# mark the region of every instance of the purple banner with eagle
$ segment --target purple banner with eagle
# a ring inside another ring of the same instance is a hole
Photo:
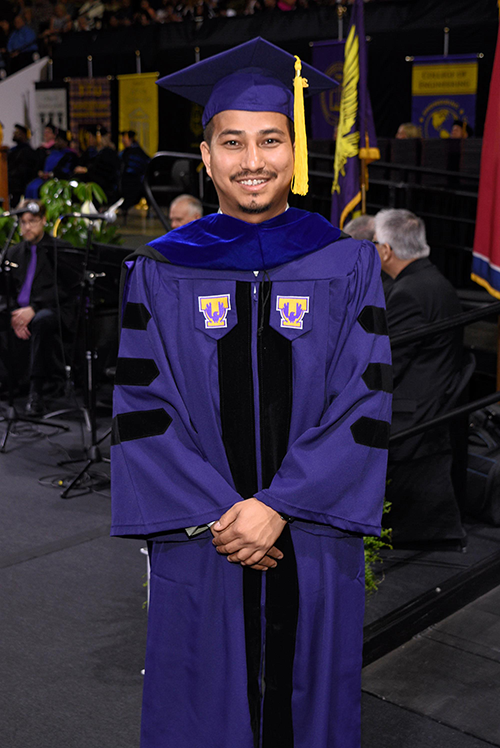
[[[366,40],[364,28],[363,0],[355,0],[352,10],[348,33],[345,45],[345,56],[339,118],[334,166],[334,176],[332,190],[331,223],[341,228],[354,210],[359,210],[362,199],[362,165],[381,158],[377,145],[371,105],[367,85],[367,59]],[[367,171],[363,176],[367,188]]]

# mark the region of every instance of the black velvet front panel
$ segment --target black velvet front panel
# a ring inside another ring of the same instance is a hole
[[[269,325],[271,292],[269,283],[264,283],[261,287],[259,317],[264,323],[258,337],[260,419],[261,456],[263,488],[268,488],[286,453],[288,444],[292,403],[292,343]]]
[[[237,282],[236,287],[236,304],[238,324],[218,342],[219,386],[223,442],[236,489],[243,498],[251,498],[257,491],[255,427],[251,347],[251,283]],[[249,707],[255,748],[258,748],[260,737],[261,697],[259,677],[260,671],[262,642],[261,637],[261,574],[251,569],[243,569],[243,589],[248,693]]]
[[[223,442],[236,489],[243,498],[251,498],[257,490],[255,427],[251,347],[251,283],[237,282],[236,290],[237,325],[218,341],[219,385],[222,432]]]
[[[257,491],[256,459],[261,459],[263,487],[269,486],[287,451],[292,405],[292,343],[269,326],[270,283],[262,284],[259,296],[257,349],[259,382],[254,384],[259,388],[261,454],[256,456],[251,337],[251,283],[238,282],[236,286],[236,305],[239,323],[218,342],[219,382],[223,441],[236,488],[242,497],[249,498]],[[291,707],[292,677],[299,599],[296,563],[290,530],[287,526],[276,543],[285,555],[276,568],[265,572],[266,586],[265,615],[265,652],[262,648],[262,611],[261,607],[262,573],[249,569],[243,569],[243,588],[249,707],[255,747],[260,746],[262,685],[264,690],[262,735],[264,748],[293,748],[293,732]]]
[[[293,748],[294,742],[292,718],[292,679],[299,606],[299,591],[296,561],[289,524],[287,524],[276,544],[285,556],[279,561],[277,567],[266,572],[266,646],[264,666],[265,695],[263,709],[263,748]]]
[[[263,748],[293,748],[294,743],[291,706],[293,666],[298,615],[299,594],[296,562],[290,529],[287,524],[276,544],[285,556],[278,563],[277,568],[266,571],[266,638],[263,676],[265,685],[265,694],[263,708]],[[261,289],[259,317],[264,322],[258,340],[260,415],[261,458],[263,487],[269,486],[287,451],[292,407],[292,342],[269,326],[271,289],[267,282]]]

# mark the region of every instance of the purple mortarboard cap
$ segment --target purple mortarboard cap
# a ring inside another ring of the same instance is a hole
[[[261,38],[257,38],[160,79],[158,85],[182,96],[205,107],[202,120],[203,128],[216,113],[228,110],[253,111],[270,111],[282,113],[294,120],[293,86],[295,57]],[[337,82],[307,64],[302,63],[302,75],[308,80],[309,86],[304,91],[305,95],[310,96],[335,87]]]

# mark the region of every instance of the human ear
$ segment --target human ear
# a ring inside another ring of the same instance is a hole
[[[211,177],[211,155],[210,148],[207,142],[203,141],[200,145],[200,149],[203,162],[205,166],[208,176]]]

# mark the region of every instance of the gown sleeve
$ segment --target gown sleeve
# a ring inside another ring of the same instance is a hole
[[[197,442],[197,436],[167,358],[161,334],[154,289],[158,287],[154,261],[137,262],[129,271],[124,290],[123,319],[114,395],[114,415],[111,454],[112,460],[112,535],[143,537],[205,524],[217,519],[241,497],[217,469],[209,463]]]
[[[326,378],[325,409],[318,424],[306,430],[290,444],[280,467],[269,487],[259,492],[256,497],[277,511],[300,520],[329,525],[346,531],[367,534],[379,534],[386,478],[387,454],[390,425],[392,382],[390,347],[385,316],[385,309],[378,256],[374,247],[364,243],[349,279],[349,297],[341,333],[337,342],[328,341],[334,348]],[[330,302],[331,308],[338,304],[332,287]]]

